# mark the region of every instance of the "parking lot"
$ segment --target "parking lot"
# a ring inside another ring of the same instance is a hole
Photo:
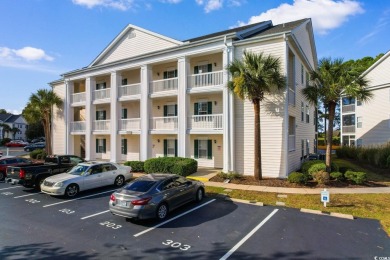
[[[189,204],[171,213],[163,223],[152,220],[137,222],[126,221],[123,217],[113,216],[108,210],[109,195],[114,191],[114,187],[101,188],[81,193],[74,199],[54,197],[18,186],[0,183],[0,259],[44,258],[105,259],[111,257],[133,259],[277,259],[318,259],[341,258],[375,259],[374,257],[390,256],[390,239],[381,228],[378,221],[365,219],[348,220],[339,218],[302,213],[298,210],[279,207],[266,206],[262,207],[225,200],[221,198],[206,197],[202,202]]]

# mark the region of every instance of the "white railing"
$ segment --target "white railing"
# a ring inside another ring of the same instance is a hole
[[[288,150],[291,151],[295,150],[296,149],[295,144],[296,143],[295,140],[295,135],[289,135],[288,140]]]
[[[223,115],[221,114],[210,114],[208,115],[196,115],[188,117],[189,126],[187,127],[190,129],[213,129],[218,130],[223,129]]]
[[[218,71],[214,72],[205,73],[190,75],[188,76],[189,82],[188,81],[189,87],[190,88],[196,87],[211,86],[222,85],[223,83],[223,71]]]
[[[132,118],[130,119],[123,119],[119,120],[119,130],[122,131],[140,130],[140,118]]]
[[[176,77],[177,78],[172,78],[168,79],[158,80],[150,82],[150,92],[151,94],[164,91],[177,90],[178,88],[178,78]]]
[[[70,124],[70,128],[71,132],[84,132],[86,129],[86,122],[84,121],[74,121],[76,122],[71,122]]]
[[[150,128],[153,130],[173,130],[177,129],[178,119],[178,117],[176,116],[171,116],[169,117],[153,117],[151,120],[150,124]]]
[[[355,112],[355,105],[353,104],[351,105],[343,105],[342,108],[342,112],[344,113],[351,112]]]
[[[110,88],[105,88],[107,89],[95,90],[93,93],[93,99],[96,100],[101,99],[105,99],[110,98]]]
[[[343,133],[354,133],[355,131],[355,126],[353,125],[351,126],[343,126],[342,129]]]
[[[140,83],[136,83],[138,84],[133,84],[120,86],[118,87],[119,97],[129,96],[132,95],[136,95],[140,94]]]
[[[93,130],[96,131],[109,131],[110,129],[110,120],[95,120],[97,121],[93,121]]]
[[[86,93],[84,92],[79,92],[81,93],[76,93],[72,94],[72,103],[85,102],[86,100]]]

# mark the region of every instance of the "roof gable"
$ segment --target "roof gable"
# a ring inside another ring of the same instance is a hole
[[[369,81],[369,86],[372,87],[377,87],[385,85],[388,86],[390,83],[390,77],[388,73],[390,69],[390,51],[388,51],[388,52],[372,65],[364,72],[363,71],[362,76],[365,76]]]

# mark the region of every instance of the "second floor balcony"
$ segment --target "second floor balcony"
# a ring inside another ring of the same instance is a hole
[[[150,121],[150,129],[153,130],[160,130],[164,131],[169,130],[177,130],[178,126],[178,117],[176,116],[170,116],[166,117],[153,117]]]
[[[84,92],[78,92],[80,93],[75,93],[71,95],[71,104],[74,105],[79,104],[83,104],[86,100],[86,93]]]
[[[105,88],[107,89],[94,90],[93,93],[92,98],[93,96],[93,101],[104,102],[109,102],[110,100],[110,88]]]
[[[119,120],[119,124],[118,128],[120,132],[138,131],[140,131],[140,118],[131,118],[129,119],[123,119]]]
[[[216,89],[214,90],[218,90],[222,88],[223,88],[224,84],[223,79],[223,71],[214,71],[216,72],[212,72],[197,74],[190,75],[189,74],[187,84],[188,82],[188,87],[189,91],[194,92],[200,91],[203,87],[207,87],[205,88],[208,91],[213,90],[209,88],[211,87]]]
[[[110,131],[110,120],[94,120],[92,124],[92,130],[98,132],[106,132]]]
[[[75,121],[70,123],[70,129],[71,133],[85,133],[86,127],[86,122],[84,121]]]
[[[140,91],[141,87],[140,83],[136,83],[136,84],[123,85],[118,87],[118,94],[119,100],[140,99]]]
[[[188,117],[188,129],[190,130],[201,131],[205,131],[209,130],[213,131],[218,130],[223,130],[223,114],[210,114],[206,115],[195,115]]]
[[[150,82],[149,87],[149,92],[152,96],[161,95],[177,95],[178,85],[178,78],[176,77],[177,78],[172,78],[160,80],[157,80]]]

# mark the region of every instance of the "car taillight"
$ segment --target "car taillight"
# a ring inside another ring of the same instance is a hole
[[[25,177],[25,171],[22,169],[20,169],[19,176],[20,179],[24,179]]]
[[[113,193],[110,197],[110,201],[111,201],[115,202],[116,200],[116,198]]]
[[[131,201],[131,204],[136,205],[145,205],[153,198],[151,197],[146,197],[148,198],[138,199],[140,200],[135,200]]]

